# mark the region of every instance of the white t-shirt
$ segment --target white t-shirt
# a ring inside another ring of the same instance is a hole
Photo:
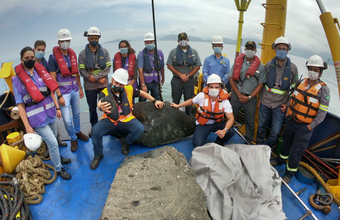
[[[193,103],[196,104],[197,104],[202,107],[203,106],[205,97],[205,93],[201,92],[198,95],[193,98]],[[231,104],[230,104],[229,100],[223,100],[222,103],[223,108],[225,113],[231,113],[233,112]],[[215,120],[213,120],[209,119],[206,124],[214,124],[215,122]],[[215,107],[215,105],[216,101],[212,102],[211,101],[212,111]],[[196,121],[196,125],[199,124],[197,120]]]

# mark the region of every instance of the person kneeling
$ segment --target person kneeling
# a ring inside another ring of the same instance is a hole
[[[201,146],[205,144],[208,136],[211,132],[215,132],[218,136],[214,142],[223,146],[236,132],[232,129],[231,129],[234,123],[234,118],[231,105],[228,100],[228,93],[223,90],[221,86],[222,82],[220,77],[216,74],[213,74],[208,77],[206,85],[209,87],[206,87],[195,97],[184,102],[179,104],[171,103],[172,107],[176,108],[188,106],[193,104],[197,104],[200,106],[197,110],[196,117],[196,126],[193,138],[193,143],[194,147]],[[224,121],[226,117],[227,121]]]

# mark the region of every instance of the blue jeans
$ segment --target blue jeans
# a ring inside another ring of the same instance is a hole
[[[148,92],[151,92],[151,96],[157,99],[158,100],[160,100],[160,95],[158,87],[158,83],[153,81],[154,82],[149,83],[145,83],[145,84],[147,88]],[[143,97],[139,97],[139,102],[144,102],[147,100]]]
[[[281,128],[282,127],[285,116],[285,112],[281,112],[281,106],[280,106],[276,108],[271,108],[267,107],[264,105],[260,104],[259,113],[259,121],[257,131],[257,136],[256,143],[259,144],[265,144],[273,148],[275,145],[279,136]],[[266,128],[270,118],[272,119],[271,128],[271,132],[267,139],[265,141]]]
[[[196,125],[195,131],[193,137],[193,146],[195,147],[204,145],[208,136],[211,132],[216,132],[217,130],[221,130],[225,128],[226,121],[223,121],[212,124],[200,125],[201,124]],[[221,138],[217,137],[215,141],[215,143],[216,143],[223,146],[235,133],[233,126],[223,138]]]
[[[98,121],[97,109],[98,95],[103,89],[104,88],[97,88],[99,89],[91,90],[85,90],[86,97],[89,108],[89,113],[91,126],[93,127]]]
[[[107,118],[104,118],[99,121],[92,129],[92,138],[94,154],[96,156],[101,156],[103,153],[103,146],[102,142],[103,136],[108,135],[112,135],[116,137],[124,137],[124,141],[129,145],[133,143],[138,138],[142,135],[144,131],[144,127],[142,123],[138,120],[137,119],[133,119],[127,122],[117,122],[117,124],[116,125]]]
[[[80,131],[80,104],[79,91],[77,92],[73,90],[72,91],[72,92],[68,94],[63,94],[63,96],[65,100],[65,106],[60,106],[65,127],[72,141],[77,140],[76,132],[77,133],[81,132]],[[71,105],[72,107],[72,115],[71,112]],[[73,115],[73,119],[72,121],[72,117]]]
[[[60,159],[59,146],[58,147],[57,134],[57,128],[56,121],[53,122],[43,127],[38,127],[34,128],[34,131],[40,135],[46,144],[48,148],[50,157],[51,157],[52,162],[56,170],[56,171],[60,171],[62,166]]]

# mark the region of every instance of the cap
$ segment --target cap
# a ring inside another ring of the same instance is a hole
[[[180,33],[179,32],[178,39],[184,38],[187,39],[188,37],[186,33],[184,32]]]
[[[245,45],[245,47],[249,46],[253,46],[255,50],[256,48],[256,43],[253,41],[247,41]]]

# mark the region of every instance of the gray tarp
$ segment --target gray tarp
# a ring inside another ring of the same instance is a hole
[[[196,174],[196,181],[205,193],[206,199],[207,207],[213,219],[216,220],[275,220],[287,219],[282,210],[281,181],[278,173],[270,164],[270,148],[265,145],[245,145],[239,144],[227,145],[223,147],[213,143],[210,143],[194,149],[190,163]]]

